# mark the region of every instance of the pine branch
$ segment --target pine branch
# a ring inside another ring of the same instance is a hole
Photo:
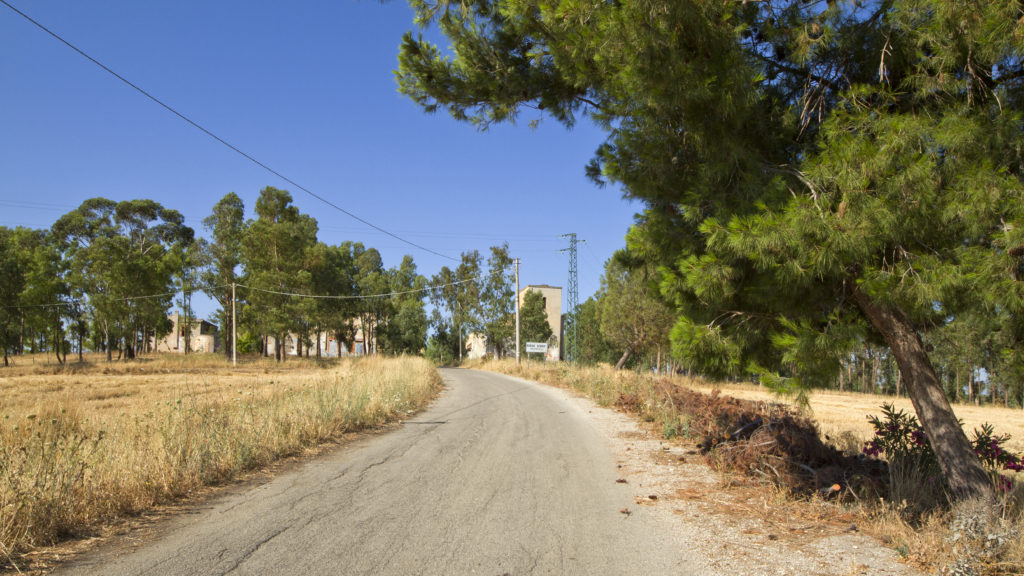
[[[775,67],[780,70],[800,77],[804,77],[821,83],[833,90],[839,90],[840,87],[831,80],[822,76],[815,74],[809,69],[803,69],[791,66],[775,60],[755,51],[751,53],[757,58],[767,64]]]

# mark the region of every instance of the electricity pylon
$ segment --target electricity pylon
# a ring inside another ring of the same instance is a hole
[[[565,329],[565,341],[566,360],[578,365],[578,353],[577,348],[578,338],[576,313],[578,306],[577,254],[577,245],[579,241],[575,232],[560,236],[564,238],[569,238],[569,248],[560,250],[564,252],[569,251],[568,313]]]

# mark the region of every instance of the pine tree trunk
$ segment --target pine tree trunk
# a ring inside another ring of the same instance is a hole
[[[900,310],[875,303],[859,289],[854,289],[854,296],[860,309],[883,337],[891,349],[904,376],[907,391],[920,421],[927,435],[954,498],[958,499],[993,498],[993,486],[951,408],[916,329]]]

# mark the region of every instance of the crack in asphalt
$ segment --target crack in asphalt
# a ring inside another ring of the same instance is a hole
[[[257,542],[255,546],[250,547],[232,566],[221,574],[225,576],[234,572],[254,554],[263,546],[287,530],[288,530],[288,527],[282,527],[272,533],[268,536]]]

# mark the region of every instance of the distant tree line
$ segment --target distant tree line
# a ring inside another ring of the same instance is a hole
[[[211,238],[198,240],[197,258],[202,288],[221,305],[216,317],[222,326],[231,326],[232,285],[242,285],[235,292],[240,353],[273,354],[279,361],[287,358],[283,344],[287,338],[296,337],[296,355],[324,355],[321,336],[328,333],[349,350],[354,350],[357,335],[361,330],[365,353],[420,354],[426,340],[427,320],[424,303],[426,279],[418,273],[412,256],[405,256],[399,266],[385,269],[379,251],[354,241],[331,246],[317,240],[317,220],[299,211],[288,192],[269,187],[262,190],[255,205],[256,219],[244,220],[244,205],[234,192],[221,199],[203,222]],[[232,350],[230,330],[224,330],[225,352]],[[334,296],[312,298],[295,295]]]
[[[95,197],[59,219],[49,230],[0,228],[0,346],[7,366],[11,354],[51,350],[62,364],[72,348],[80,354],[87,348],[106,352],[109,359],[116,350],[119,357],[133,358],[151,337],[167,332],[169,325],[165,312],[172,304],[176,282],[182,282],[188,249],[194,244],[194,231],[184,225],[181,214],[150,200],[115,201]]]
[[[495,356],[504,356],[514,352],[514,312],[515,301],[513,261],[506,245],[490,247],[490,255],[485,262],[483,256],[475,250],[462,253],[459,264],[454,270],[445,265],[431,280],[430,300],[433,305],[430,321],[432,332],[427,348],[429,357],[438,362],[447,363],[463,359],[467,339],[471,333],[482,336]]]
[[[0,227],[0,343],[6,366],[12,355],[51,351],[62,364],[69,354],[91,350],[105,353],[108,360],[135,358],[172,329],[166,314],[175,304],[183,310],[183,329],[189,334],[192,322],[191,293],[204,291],[220,305],[214,321],[220,325],[224,352],[231,355],[232,288],[235,284],[239,352],[285,357],[282,346],[269,346],[272,337],[278,344],[296,336],[298,354],[323,355],[321,335],[328,333],[353,351],[357,332],[362,330],[366,353],[417,354],[424,350],[429,323],[424,300],[450,304],[434,317],[435,326],[450,330],[471,318],[498,318],[504,310],[494,302],[472,301],[460,290],[457,303],[446,300],[452,287],[440,287],[428,294],[426,278],[419,273],[411,256],[405,256],[397,267],[384,268],[379,251],[354,241],[331,246],[317,240],[317,220],[299,211],[288,192],[268,187],[259,192],[253,219],[246,219],[243,201],[232,192],[222,198],[203,222],[210,239],[198,238],[179,213],[151,200],[114,201],[95,197],[57,220],[49,230]],[[496,297],[512,290],[499,285],[504,276],[478,282],[475,269],[459,267],[459,274]],[[508,322],[489,321],[496,335]],[[450,271],[435,276],[434,281],[445,280]],[[299,297],[294,295],[338,296],[334,298]],[[507,259],[507,247],[495,251]]]

